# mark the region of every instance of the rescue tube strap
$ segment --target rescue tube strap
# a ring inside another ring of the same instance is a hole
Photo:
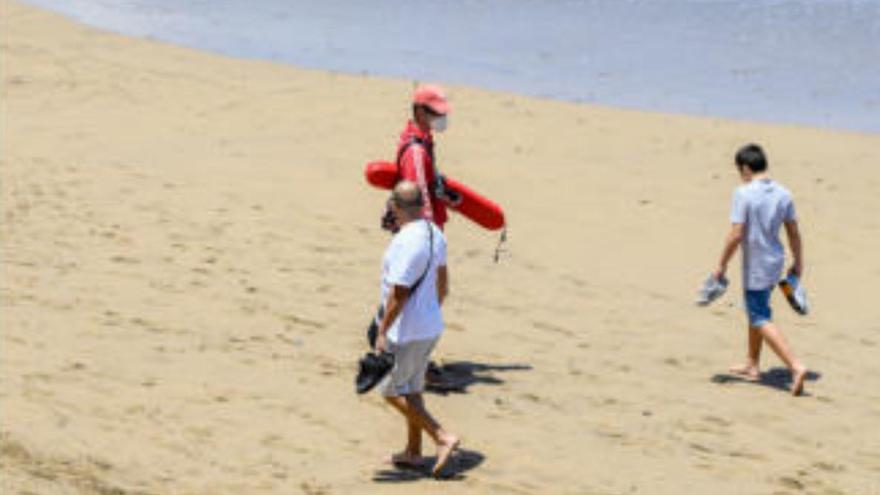
[[[506,249],[504,249],[503,245],[507,240],[507,227],[505,226],[502,230],[499,239],[498,243],[495,250],[494,257],[494,262],[497,264],[499,261],[502,253],[506,252]]]

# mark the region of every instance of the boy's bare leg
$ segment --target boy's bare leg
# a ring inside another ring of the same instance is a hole
[[[460,441],[458,437],[444,430],[425,408],[423,399],[421,394],[412,394],[406,396],[407,403],[414,418],[437,445],[437,460],[432,470],[433,476],[438,476],[449,460],[453,452],[459,445]]]
[[[793,382],[790,390],[793,396],[802,394],[804,381],[807,373],[807,369],[794,355],[789,346],[787,341],[779,328],[770,322],[760,328],[761,334],[774,351],[792,372],[793,376]]]
[[[404,451],[390,455],[390,463],[397,464],[408,466],[419,466],[424,464],[425,460],[421,454],[421,426],[412,418],[412,413],[405,397],[385,397],[386,400],[406,418],[407,424],[407,443]]]
[[[750,380],[759,380],[760,374],[759,362],[763,339],[759,328],[753,327],[749,327],[748,336],[748,350],[746,364],[732,366],[729,370],[732,373]]]

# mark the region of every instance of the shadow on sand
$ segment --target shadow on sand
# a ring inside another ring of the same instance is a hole
[[[479,363],[468,361],[453,361],[438,365],[432,362],[427,374],[426,391],[442,395],[453,393],[467,393],[472,385],[479,384],[499,385],[505,382],[495,374],[500,372],[532,370],[532,366],[527,364],[504,364],[498,365]],[[417,481],[433,477],[430,470],[437,458],[431,457],[426,465],[420,468],[392,466],[376,471],[372,481],[379,483],[397,483]],[[467,449],[458,449],[443,470],[438,479],[447,480],[464,480],[467,472],[483,463],[485,456],[479,452]]]
[[[519,371],[531,370],[533,366],[525,364],[493,365],[466,361],[445,362],[442,366],[431,365],[428,372],[426,387],[427,391],[443,395],[450,393],[467,393],[470,386],[477,384],[499,385],[505,382],[496,376],[494,372]]]
[[[484,456],[476,451],[465,449],[459,449],[454,453],[438,479],[446,481],[458,481],[466,479],[466,473],[482,464]],[[428,464],[420,468],[390,466],[392,467],[376,471],[373,477],[373,481],[379,483],[395,483],[412,482],[432,478],[431,467],[437,458],[430,457]]]
[[[792,374],[787,368],[775,367],[761,373],[759,380],[755,381],[749,380],[741,376],[729,373],[719,373],[712,376],[710,380],[714,383],[720,384],[737,383],[745,383],[768,387],[788,392],[792,384]],[[813,371],[808,371],[806,376],[805,383],[818,381],[821,377],[821,373]],[[808,390],[802,395],[809,395]]]

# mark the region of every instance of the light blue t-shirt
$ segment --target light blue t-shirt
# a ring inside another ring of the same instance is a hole
[[[734,195],[730,222],[737,224],[745,224],[742,244],[743,270],[743,282],[745,290],[764,290],[772,287],[779,281],[784,267],[785,251],[779,237],[780,228],[784,222],[795,220],[795,208],[790,192],[778,183],[768,178],[754,180],[737,188]]]

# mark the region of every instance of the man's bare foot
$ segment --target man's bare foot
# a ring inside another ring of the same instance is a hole
[[[427,463],[427,459],[423,456],[406,452],[400,452],[391,455],[386,459],[386,463],[403,468],[421,468]]]
[[[729,367],[729,372],[734,375],[738,376],[750,381],[760,381],[760,372],[757,366],[748,364]]]
[[[432,469],[432,474],[435,478],[439,477],[443,469],[451,458],[453,452],[459,447],[460,441],[456,436],[449,435],[446,441],[438,446],[437,457],[436,463]]]
[[[791,388],[791,394],[794,396],[800,396],[803,392],[804,384],[808,371],[806,367],[801,366],[792,370],[793,376],[793,382]]]

